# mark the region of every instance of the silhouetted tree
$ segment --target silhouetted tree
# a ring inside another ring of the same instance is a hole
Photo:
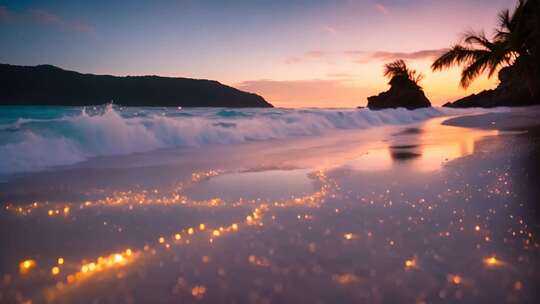
[[[414,70],[408,68],[406,64],[403,60],[400,59],[384,65],[384,76],[390,79],[389,81],[390,89],[375,96],[368,97],[368,108],[375,110],[389,108],[406,108],[411,110],[431,106],[430,102],[425,95],[422,89],[419,85],[419,82],[423,79],[423,75]]]
[[[390,79],[389,85],[398,79],[407,79],[413,82],[418,85],[420,81],[424,78],[423,74],[419,73],[415,70],[409,69],[406,65],[405,60],[399,59],[385,65],[384,68],[384,76]]]
[[[489,38],[482,32],[465,32],[462,42],[455,45],[435,60],[431,67],[435,71],[441,70],[457,65],[463,66],[460,83],[463,88],[467,88],[479,75],[487,72],[489,77],[504,67],[509,67],[513,78],[517,82],[525,83],[533,97],[538,89],[536,88],[539,76],[539,60],[540,24],[539,20],[540,0],[519,0],[517,5],[513,12],[506,10],[500,11],[498,26],[493,36]]]

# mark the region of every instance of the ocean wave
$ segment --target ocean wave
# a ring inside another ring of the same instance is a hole
[[[73,164],[96,156],[122,155],[140,152],[145,152],[168,147],[196,147],[212,144],[230,144],[284,138],[298,136],[321,135],[338,129],[365,129],[378,126],[405,124],[421,121],[434,117],[467,113],[472,110],[466,110],[439,108],[428,108],[411,111],[404,109],[392,109],[377,111],[362,109],[331,110],[321,109],[245,109],[238,110],[216,109],[140,108],[121,108],[110,106],[87,109],[81,108],[74,114],[73,108],[69,108],[69,115],[44,119],[39,115],[41,108],[34,108],[38,119],[29,117],[27,108],[24,118],[17,118],[14,122],[0,128],[0,174],[43,170],[55,166]],[[16,115],[16,111],[11,110],[9,115]]]

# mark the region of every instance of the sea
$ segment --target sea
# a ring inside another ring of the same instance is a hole
[[[364,130],[379,126],[408,124],[437,117],[478,113],[484,111],[479,109],[455,109],[436,107],[413,110],[393,109],[374,111],[367,109],[326,109],[308,108],[296,109],[274,108],[241,108],[237,109],[223,108],[138,107],[123,107],[111,104],[101,106],[83,107],[49,106],[0,106],[0,177],[15,173],[35,172],[77,163],[100,156],[114,156],[145,152],[174,147],[200,147],[219,144],[231,145],[249,142],[328,134],[336,130],[353,129]]]

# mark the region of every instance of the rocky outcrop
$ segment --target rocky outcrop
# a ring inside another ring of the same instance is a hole
[[[431,103],[425,95],[421,87],[416,83],[407,77],[397,76],[390,81],[391,89],[376,96],[367,97],[368,101],[367,108],[374,110],[389,108],[396,108],[400,107],[410,109],[410,110],[419,108],[430,107]]]
[[[482,107],[486,108],[502,106],[524,106],[540,104],[540,98],[533,96],[530,88],[525,85],[524,82],[512,78],[512,72],[511,68],[504,68],[499,73],[499,78],[500,82],[496,89],[485,90],[477,94],[473,94],[469,96],[460,99],[453,102],[449,102],[443,105],[445,107],[461,108],[476,107]]]
[[[473,94],[458,100],[444,104],[444,107],[462,108],[475,107],[479,107],[488,108],[502,106],[525,106],[538,104],[538,100],[534,100],[528,92],[527,90],[506,90],[498,88],[497,89],[485,90],[477,94]]]
[[[194,107],[273,107],[259,95],[242,91],[222,84],[216,81],[194,79],[151,76],[136,76],[118,77],[105,75],[82,74],[77,72],[64,70],[54,66],[44,65],[31,67],[0,64],[0,105],[49,105],[82,106],[102,104],[112,101],[116,104],[124,106],[171,106]]]

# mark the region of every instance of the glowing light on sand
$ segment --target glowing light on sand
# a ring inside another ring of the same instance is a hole
[[[458,275],[448,275],[448,282],[452,283],[453,284],[458,285],[462,283],[463,281],[462,277]]]
[[[415,259],[410,259],[406,260],[404,264],[405,264],[405,268],[408,269],[412,269],[417,267],[417,263]]]
[[[356,276],[356,275],[349,273],[344,273],[346,274],[333,275],[332,278],[335,281],[339,284],[344,285],[346,285],[360,281],[359,277]]]
[[[35,260],[29,259],[22,261],[19,265],[19,269],[22,274],[26,273],[36,266],[37,265]]]
[[[351,233],[346,233],[345,232],[344,237],[346,240],[350,240],[353,239],[353,234]]]
[[[270,262],[267,258],[263,257],[258,257],[254,255],[250,255],[248,258],[248,262],[253,265],[263,267],[268,267],[270,266]]]
[[[119,263],[123,261],[124,259],[122,255],[120,254],[115,254],[114,257],[114,261],[115,263]]]
[[[495,257],[496,256],[492,256],[484,259],[484,263],[488,266],[497,266],[502,265],[502,262]]]
[[[202,285],[197,285],[193,287],[191,291],[192,296],[198,299],[199,299],[203,298],[206,292],[206,287]]]
[[[54,276],[59,274],[60,272],[60,268],[58,266],[53,266],[55,267],[52,267],[51,272],[52,276],[53,274]]]
[[[59,265],[63,265],[65,261],[63,257],[59,257],[57,260],[57,264]]]

